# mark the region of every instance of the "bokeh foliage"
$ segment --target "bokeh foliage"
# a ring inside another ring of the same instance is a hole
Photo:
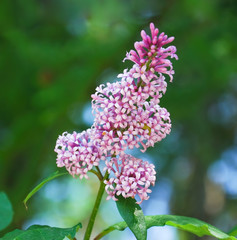
[[[85,104],[90,101],[90,96],[98,84],[113,77],[131,65],[121,62],[126,52],[133,47],[133,42],[140,39],[139,32],[143,28],[147,29],[152,20],[159,29],[176,38],[174,42],[178,50],[179,60],[173,64],[176,72],[173,83],[169,85],[167,93],[161,102],[161,106],[165,107],[170,111],[173,124],[173,130],[170,136],[148,152],[154,159],[159,159],[163,168],[158,169],[158,179],[164,177],[169,178],[173,184],[171,207],[173,213],[200,218],[211,223],[215,220],[225,224],[224,228],[230,228],[237,217],[237,194],[230,194],[207,177],[210,166],[221,157],[226,150],[234,149],[234,163],[231,168],[237,169],[236,137],[237,123],[237,47],[236,43],[237,33],[237,2],[233,0],[164,0],[160,1],[124,0],[83,1],[77,0],[18,0],[14,1],[2,0],[0,4],[0,69],[1,83],[0,94],[1,108],[0,131],[0,165],[0,190],[6,191],[14,206],[15,218],[11,228],[20,227],[30,213],[26,213],[21,203],[24,198],[41,177],[56,170],[54,150],[56,137],[64,131],[83,130],[89,126],[83,121],[82,114]],[[180,176],[188,172],[186,179]]]

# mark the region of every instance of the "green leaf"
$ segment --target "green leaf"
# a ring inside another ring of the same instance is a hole
[[[231,229],[231,232],[230,230],[228,234],[232,236],[237,236],[237,226],[235,226],[235,227]]]
[[[145,218],[141,208],[136,202],[136,200],[132,198],[123,198],[122,196],[118,196],[118,201],[116,201],[117,207],[118,209],[120,214],[125,221],[127,225],[133,233],[138,240],[146,240],[147,238],[147,229],[145,221]]]
[[[0,240],[12,240],[16,239],[16,237],[20,235],[20,234],[24,232],[23,230],[16,229],[13,231],[8,233],[2,238],[0,238]]]
[[[3,238],[0,238],[0,240],[50,240],[48,239],[57,240],[62,240],[66,237],[73,239],[75,236],[78,229],[82,227],[81,223],[78,224],[71,228],[58,228],[46,226],[36,225],[34,225],[30,227],[26,230],[19,230],[17,229],[11,232],[6,234]]]
[[[197,219],[189,217],[170,215],[158,215],[154,216],[147,216],[146,221],[148,229],[149,228],[155,226],[162,226],[167,225],[176,227],[176,228],[184,230],[192,233],[200,237],[206,235],[212,236],[217,238],[220,239],[236,239],[223,232],[217,228],[207,223]]]
[[[27,210],[27,208],[28,208],[26,204],[29,199],[38,191],[48,182],[54,179],[63,175],[68,174],[68,172],[59,173],[59,171],[56,171],[56,172],[52,174],[48,177],[45,179],[32,190],[26,197],[23,202]]]
[[[13,211],[12,206],[7,196],[4,192],[0,192],[0,230],[4,229],[6,227],[11,223],[13,215]]]
[[[104,230],[94,238],[94,240],[98,240],[102,238],[104,236],[115,230],[123,231],[124,230],[128,227],[127,226],[126,222],[122,221],[124,222],[115,223],[117,224],[112,225]]]
[[[147,229],[154,226],[164,226],[166,225],[173,226],[179,229],[190,232],[200,237],[204,236],[205,235],[211,236],[219,239],[226,240],[236,240],[236,238],[227,234],[223,232],[217,228],[207,223],[197,219],[189,217],[170,215],[156,215],[152,216],[145,216],[145,220],[147,228]],[[109,227],[99,234],[95,239],[95,240],[99,240],[100,239],[104,236],[112,231],[116,230],[123,231],[127,226],[128,225],[124,222],[120,222],[118,223],[113,225]]]

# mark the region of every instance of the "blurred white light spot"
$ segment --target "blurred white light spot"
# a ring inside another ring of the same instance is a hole
[[[148,238],[146,239],[153,240],[161,239],[164,240],[176,240],[177,238],[177,230],[173,227],[167,226],[163,226],[165,227],[153,227],[149,229],[148,230]]]
[[[92,125],[94,121],[94,117],[92,113],[91,104],[92,103],[89,103],[85,104],[85,105],[83,109],[82,116],[83,122],[87,124],[88,125]]]
[[[208,175],[210,179],[216,183],[221,185],[225,191],[225,192],[233,197],[237,197],[237,148],[233,148],[226,151],[222,154],[221,159],[213,163],[210,167],[208,171]]]

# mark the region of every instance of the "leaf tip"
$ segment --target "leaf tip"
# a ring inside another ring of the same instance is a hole
[[[26,210],[28,210],[28,207],[25,200],[24,199],[23,203],[25,207]]]

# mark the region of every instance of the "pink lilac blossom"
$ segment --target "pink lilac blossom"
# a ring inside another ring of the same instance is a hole
[[[74,132],[72,134],[65,132],[60,136],[58,137],[55,148],[55,152],[57,153],[57,163],[56,161],[58,167],[66,167],[67,171],[73,176],[79,175],[81,180],[83,177],[88,178],[87,172],[95,166],[99,166],[99,161],[103,158],[101,154],[100,148],[94,144],[91,140],[91,136],[93,133],[91,129],[86,130],[88,131],[83,131],[82,133],[78,133]]]
[[[121,81],[128,82],[131,84],[133,84],[135,88],[135,92],[142,92],[143,96],[142,100],[143,102],[148,100],[153,101],[157,104],[159,104],[160,100],[161,97],[165,94],[167,86],[167,84],[165,80],[165,77],[161,74],[160,73],[158,77],[152,70],[147,69],[145,65],[144,65],[141,69],[139,65],[134,65],[128,72],[126,68],[123,73],[118,75],[118,78],[121,78]]]
[[[133,61],[141,70],[144,66],[154,72],[168,74],[170,77],[170,81],[172,81],[174,72],[173,68],[172,63],[167,57],[178,59],[178,56],[174,53],[176,53],[176,46],[171,46],[164,48],[163,46],[170,43],[174,40],[174,37],[169,37],[162,32],[159,36],[159,31],[152,22],[150,25],[151,34],[151,38],[143,29],[141,32],[142,41],[138,42],[135,42],[134,46],[136,51],[132,50],[126,54],[126,58],[123,60],[128,60]]]
[[[164,33],[159,34],[159,30],[151,22],[150,26],[151,32],[151,37],[144,31],[141,32],[142,41],[134,43],[136,51],[132,50],[127,54],[125,59],[135,63],[131,69],[125,69],[123,73],[117,76],[122,80],[112,83],[103,84],[96,88],[96,93],[92,95],[92,107],[95,118],[94,123],[91,128],[81,133],[74,132],[70,134],[66,132],[59,137],[56,143],[55,151],[57,154],[57,167],[65,167],[71,175],[88,178],[87,173],[94,167],[99,165],[99,161],[111,158],[110,161],[106,161],[106,170],[114,176],[104,182],[107,184],[105,189],[108,194],[107,199],[111,198],[117,200],[116,196],[122,195],[124,198],[139,196],[141,201],[149,199],[148,193],[152,191],[148,188],[155,183],[155,174],[154,165],[126,154],[125,153],[126,149],[140,148],[143,153],[147,148],[162,140],[166,135],[170,133],[171,125],[170,114],[166,109],[159,106],[161,97],[166,93],[167,84],[165,80],[165,74],[169,75],[172,82],[174,72],[172,64],[168,57],[178,59],[175,46],[163,47],[173,41],[173,37],[168,38]]]
[[[110,161],[106,162],[106,170],[114,175],[108,180],[105,180],[104,183],[106,184],[105,189],[108,195],[107,200],[111,198],[116,201],[117,200],[117,196],[122,195],[125,199],[130,197],[135,198],[136,194],[140,198],[139,204],[144,200],[149,199],[148,193],[151,193],[150,186],[155,184],[156,176],[155,167],[154,165],[142,160],[126,154],[121,154],[117,158],[113,157]]]
[[[97,90],[96,94],[92,95],[92,107],[95,114],[95,118],[93,126],[95,133],[93,139],[101,148],[102,152],[106,155],[116,155],[124,151],[128,148],[133,149],[134,147],[138,148],[142,146],[144,152],[148,146],[154,146],[154,143],[162,140],[166,135],[170,133],[171,126],[169,114],[165,108],[161,108],[157,103],[156,98],[147,101],[151,95],[149,91],[153,91],[152,88],[156,89],[154,85],[146,85],[142,90],[142,86],[138,88],[131,83],[122,80],[121,82],[116,82],[112,84],[108,84],[106,87],[100,86]]]
[[[143,149],[140,151],[145,152],[147,148],[151,146],[153,147],[155,143],[161,141],[164,137],[165,139],[166,135],[170,133],[171,129],[171,124],[170,115],[168,111],[164,108],[161,108],[160,106],[153,103],[147,103],[149,102],[145,103],[143,107],[138,108],[138,110],[134,117],[137,119],[133,122],[137,124],[133,127],[138,129],[138,135],[140,139],[139,143],[141,144],[143,148]],[[127,142],[128,142],[129,145],[129,139]]]

